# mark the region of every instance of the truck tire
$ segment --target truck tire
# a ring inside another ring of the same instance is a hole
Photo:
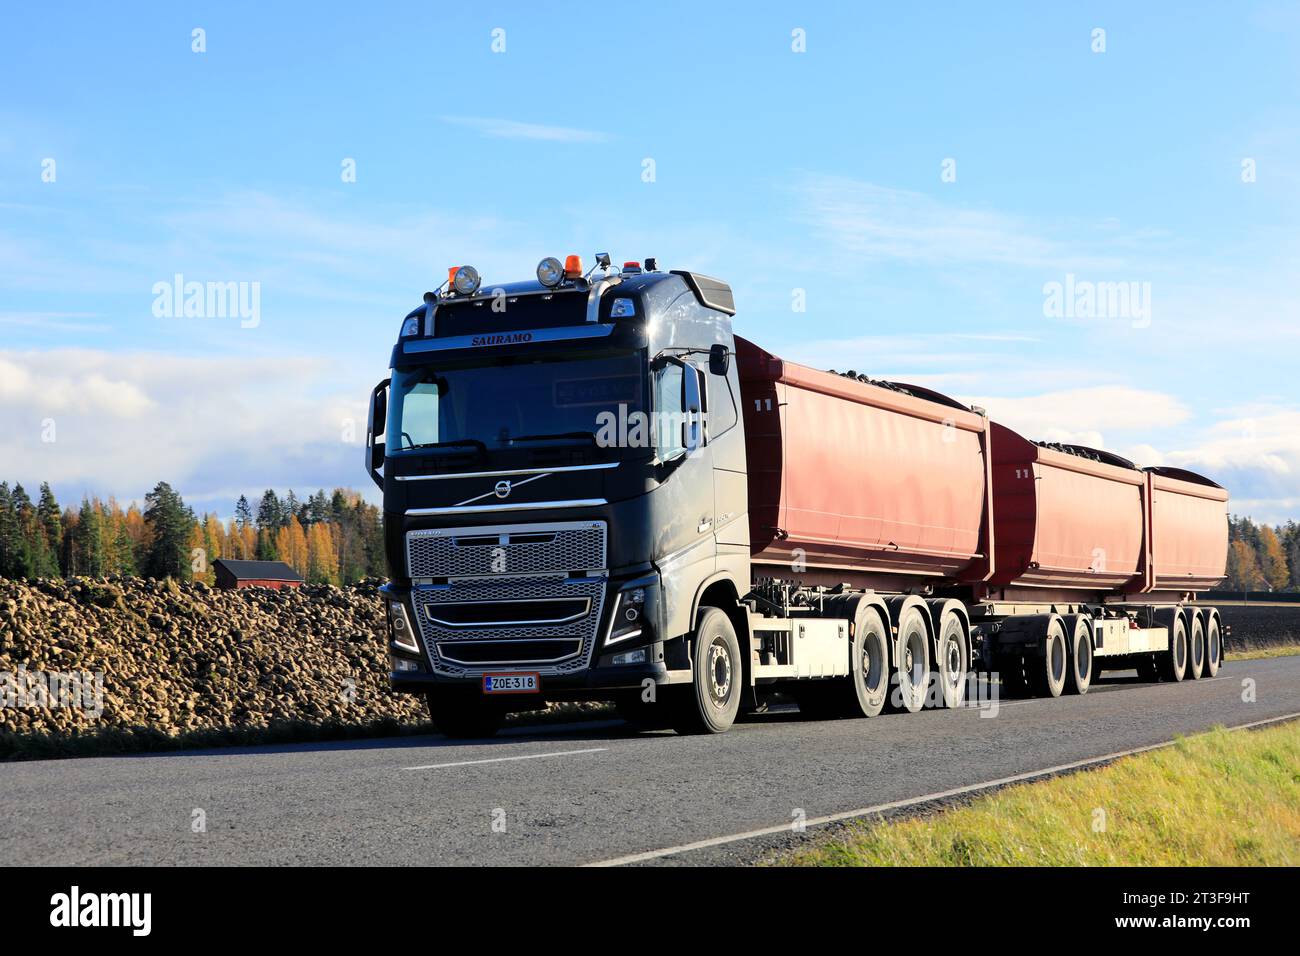
[[[940,623],[933,677],[939,689],[943,706],[950,709],[961,708],[966,696],[966,680],[969,669],[969,647],[966,630],[963,622],[957,614],[949,612],[942,617]]]
[[[1208,678],[1216,677],[1222,662],[1222,644],[1221,633],[1218,620],[1216,615],[1210,615],[1205,632],[1205,655],[1204,676]]]
[[[1066,675],[1066,692],[1070,694],[1084,695],[1090,687],[1094,669],[1094,662],[1091,632],[1086,616],[1079,615],[1074,618],[1074,633],[1069,643],[1070,655],[1070,663]]]
[[[856,622],[854,638],[852,642],[852,681],[857,715],[869,718],[879,715],[887,704],[890,690],[889,635],[888,628],[875,607],[867,607]]]
[[[925,704],[930,671],[928,630],[919,608],[912,606],[903,610],[898,623],[898,659],[894,661],[889,707],[891,711],[914,713],[921,710]]]
[[[1179,614],[1174,617],[1171,629],[1170,646],[1168,650],[1158,653],[1156,657],[1162,680],[1173,682],[1181,682],[1186,674],[1187,652],[1187,638],[1183,617]]]
[[[1069,649],[1063,625],[1059,618],[1054,618],[1049,624],[1042,640],[1042,655],[1027,655],[1025,661],[1031,690],[1034,696],[1055,698],[1060,696],[1065,686],[1070,657]]]
[[[674,691],[672,726],[679,734],[716,734],[726,732],[734,722],[741,702],[743,669],[738,640],[730,620],[721,609],[703,606],[700,610],[694,641],[694,658],[693,677],[690,685],[665,688]]]
[[[1192,622],[1188,639],[1187,677],[1192,680],[1199,680],[1203,675],[1203,670],[1205,655],[1205,637],[1203,625],[1199,615],[1196,615]]]
[[[446,695],[427,692],[426,701],[435,728],[444,736],[455,739],[472,739],[493,737],[499,729],[504,717],[504,709],[467,694]]]

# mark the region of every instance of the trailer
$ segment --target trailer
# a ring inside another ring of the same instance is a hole
[[[1146,678],[1178,681],[1216,675],[1224,651],[1219,613],[1194,599],[1224,577],[1227,551],[1226,490],[1180,468],[1142,468],[1105,450],[1030,441],[976,409],[926,388],[788,363],[733,332],[734,299],[727,284],[695,272],[661,272],[653,259],[615,269],[604,254],[587,273],[576,256],[542,260],[536,281],[484,288],[475,269],[461,266],[404,319],[387,378],[373,392],[365,465],[383,492],[392,688],[425,696],[437,726],[456,737],[490,734],[506,711],[573,699],[612,700],[634,725],[717,734],[779,693],[793,698],[803,712],[826,718],[965,706],[975,687],[1011,695],[1085,694],[1100,669],[1135,669]]]

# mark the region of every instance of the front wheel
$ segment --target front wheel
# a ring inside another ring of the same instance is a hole
[[[701,609],[695,634],[693,678],[689,686],[667,688],[677,691],[672,726],[680,734],[716,734],[726,732],[733,724],[739,709],[742,692],[743,669],[738,640],[728,615],[718,608],[708,607]]]

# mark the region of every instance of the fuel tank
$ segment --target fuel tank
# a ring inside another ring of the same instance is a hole
[[[909,580],[964,579],[984,566],[988,507],[988,420],[964,405],[923,388],[887,383],[872,383],[787,362],[737,336],[737,357],[746,431],[752,556],[760,572],[789,577],[792,570],[885,575],[902,587]]]

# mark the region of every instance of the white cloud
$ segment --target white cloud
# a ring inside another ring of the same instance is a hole
[[[1092,387],[1062,390],[1031,396],[1013,398],[990,396],[963,399],[986,408],[991,418],[1009,427],[1030,439],[1073,443],[1106,448],[1106,431],[1140,431],[1148,433],[1177,426],[1190,418],[1190,412],[1178,399],[1165,393],[1119,385],[1102,385]]]
[[[339,363],[307,358],[179,357],[158,353],[59,349],[50,351],[0,352],[0,456],[5,472],[0,478],[34,485],[47,479],[65,501],[87,494],[137,500],[159,480],[168,480],[192,502],[208,503],[226,513],[233,507],[232,487],[253,494],[265,488],[363,487],[361,456],[369,382]],[[54,422],[54,442],[44,441],[48,419]]]
[[[523,122],[505,119],[453,116],[443,116],[442,120],[448,123],[474,129],[484,136],[492,138],[517,139],[570,143],[589,142],[603,142],[609,139],[608,135],[602,132],[577,128]]]

